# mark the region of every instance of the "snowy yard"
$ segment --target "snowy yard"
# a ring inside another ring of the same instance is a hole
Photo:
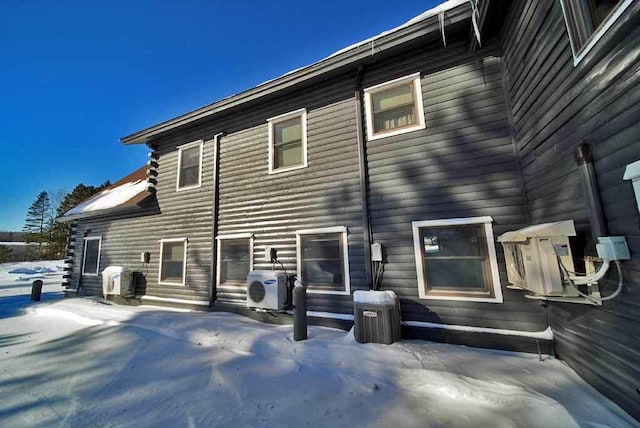
[[[106,305],[92,298],[62,299],[60,262],[42,262],[38,273],[32,268],[37,264],[0,265],[0,425],[7,427],[53,426],[286,427],[441,427],[446,426],[503,427],[638,426],[630,417],[582,381],[571,369],[553,358],[541,362],[536,355],[492,351],[419,341],[404,341],[391,346],[355,343],[352,333],[311,326],[309,341],[293,342],[291,326],[266,325],[234,314],[173,311],[159,308]],[[44,277],[43,302],[29,303],[30,281],[37,276]]]

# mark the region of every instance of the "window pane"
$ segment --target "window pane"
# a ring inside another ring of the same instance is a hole
[[[220,283],[231,282],[238,282],[244,284],[250,269],[250,250],[249,239],[236,239],[232,240],[221,240],[220,269]]]
[[[427,283],[429,289],[434,289],[445,288],[443,289],[466,291],[464,290],[483,291],[488,288],[485,282],[485,263],[483,259],[425,259],[425,267]]]
[[[273,124],[274,130],[274,144],[290,143],[289,142],[301,141],[302,137],[301,117],[297,117],[292,119]]]
[[[391,130],[416,124],[415,106],[413,82],[408,83],[372,94],[372,110],[374,117],[373,123],[375,132]]]
[[[424,268],[426,291],[448,291],[453,294],[468,292],[491,292],[491,278],[484,224],[471,224],[473,225],[426,227],[420,229],[422,260]]]
[[[98,267],[99,251],[100,241],[97,239],[89,239],[85,241],[86,245],[85,250],[85,259],[84,264],[83,273],[94,274],[98,274]]]
[[[183,283],[184,244],[184,242],[165,242],[163,245],[162,259],[161,276],[160,281]]]
[[[279,168],[289,166],[300,165],[303,163],[302,154],[302,142],[294,142],[275,147],[274,160],[274,168]]]
[[[199,183],[199,174],[200,152],[200,147],[198,146],[183,150],[182,149],[180,168],[179,187],[183,187],[187,186],[196,185]]]
[[[311,287],[315,287],[344,290],[344,284],[342,236],[341,233],[327,234],[307,235],[301,236],[302,266],[302,281],[307,285]]]
[[[273,162],[274,168],[278,168],[296,165],[300,165],[303,163],[302,144],[302,123],[300,117],[287,120],[273,124],[274,151],[273,155],[274,157]]]
[[[470,225],[472,226],[422,228],[422,233],[425,257],[436,257],[469,256],[484,257],[486,245],[484,234],[484,226]]]

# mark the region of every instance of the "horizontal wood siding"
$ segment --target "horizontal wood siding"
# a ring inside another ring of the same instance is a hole
[[[271,263],[264,258],[265,247],[270,246],[277,249],[278,257],[288,272],[296,272],[296,230],[340,226],[346,226],[348,230],[348,246],[351,289],[366,288],[365,279],[362,220],[360,197],[357,141],[356,136],[356,106],[354,96],[355,75],[344,78],[334,79],[293,98],[270,103],[251,113],[261,118],[256,126],[230,133],[222,138],[220,147],[218,235],[254,233],[254,269],[272,269]],[[266,120],[270,117],[302,108],[307,108],[308,167],[276,174],[268,174],[268,128]],[[352,312],[351,296],[308,294],[309,310],[345,313]],[[243,303],[246,298],[245,287],[218,288],[217,295],[219,301]]]
[[[157,205],[145,213],[136,213],[126,216],[80,220],[76,238],[77,242],[74,266],[80,266],[83,234],[89,229],[90,236],[101,235],[102,239],[100,270],[109,265],[124,265],[132,269],[140,267],[140,253],[146,251],[151,252],[151,262],[141,270],[146,274],[146,295],[189,300],[208,300],[211,281],[211,266],[213,191],[213,143],[206,140],[203,150],[202,187],[176,192],[178,146],[200,139],[210,139],[211,135],[202,133],[183,133],[154,143],[159,155],[157,183]],[[160,254],[160,239],[187,238],[186,285],[158,285]],[[92,294],[101,294],[101,277],[85,277],[82,281],[83,290]]]
[[[370,185],[369,203],[373,240],[383,245],[386,261],[381,288],[394,290],[402,299],[403,319],[452,324],[531,331],[546,329],[545,315],[539,304],[525,299],[521,293],[506,289],[506,270],[501,246],[496,243],[505,303],[481,303],[450,300],[419,300],[411,221],[483,216],[493,216],[495,237],[507,231],[523,227],[526,223],[525,203],[517,168],[503,85],[502,64],[497,51],[489,47],[475,54],[468,54],[465,42],[453,42],[446,49],[430,46],[370,68],[365,75],[365,87],[420,71],[427,129],[367,142],[367,156]]]
[[[557,342],[557,351],[578,373],[636,417],[640,418],[640,255],[640,219],[630,182],[622,180],[625,165],[640,159],[640,43],[640,2],[635,2],[578,66],[574,67],[569,41],[559,1],[545,0],[536,2],[519,1],[512,4],[503,35],[505,78],[514,120],[519,158],[521,162],[532,223],[573,219],[581,233],[591,240],[584,193],[572,152],[581,139],[594,145],[595,168],[609,234],[627,236],[633,259],[623,263],[625,286],[621,295],[598,308],[550,303],[549,317]],[[614,291],[617,280],[615,268],[604,291],[605,295]]]

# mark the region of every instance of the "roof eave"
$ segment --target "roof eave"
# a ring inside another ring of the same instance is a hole
[[[243,92],[229,97],[169,120],[121,138],[121,142],[125,144],[143,144],[148,142],[151,138],[185,125],[237,106],[244,103],[266,96],[317,77],[321,75],[355,63],[362,62],[372,57],[370,43],[363,43],[349,50],[325,59],[296,71],[287,74]],[[375,39],[376,55],[439,30],[438,16],[431,16],[424,20],[384,35]],[[459,22],[470,18],[472,11],[469,3],[466,2],[446,11],[447,25]]]
[[[60,216],[54,220],[59,223],[64,223],[76,220],[90,218],[102,217],[138,211],[142,209],[147,201],[154,195],[153,193],[146,191],[146,195],[138,200],[135,204],[121,205],[106,209],[92,211],[88,211],[80,213]],[[139,197],[137,196],[129,200]]]

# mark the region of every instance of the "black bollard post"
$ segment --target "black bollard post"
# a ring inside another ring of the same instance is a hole
[[[306,286],[298,285],[293,288],[293,303],[294,307],[293,314],[294,340],[299,341],[307,339],[307,317]]]
[[[40,301],[41,299],[41,294],[42,290],[43,282],[42,280],[34,280],[32,284],[31,296],[30,300],[33,301]]]

